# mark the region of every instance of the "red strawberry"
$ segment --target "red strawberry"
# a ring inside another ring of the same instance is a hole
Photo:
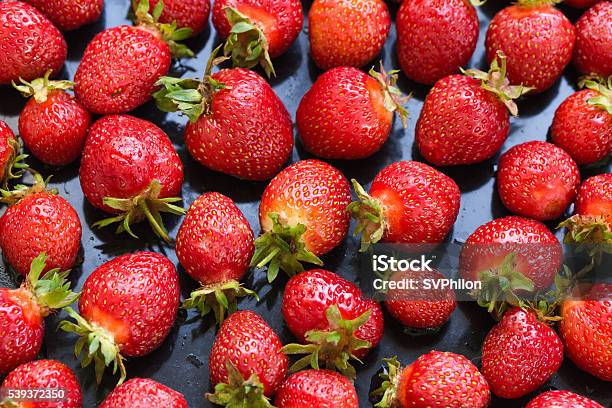
[[[612,2],[608,1],[602,1],[592,7],[583,14],[576,23],[576,41],[573,58],[573,62],[579,72],[586,74],[594,74],[603,77],[607,77],[612,75],[612,25],[609,23],[612,19]]]
[[[355,388],[351,381],[344,376],[335,372],[327,370],[306,370],[294,374],[289,377],[278,390],[275,400],[275,407],[280,408],[315,407],[320,408],[359,408],[358,399]]]
[[[530,90],[521,86],[511,86],[506,78],[506,57],[500,54],[500,65],[495,58],[488,73],[477,70],[464,71],[466,75],[453,75],[443,78],[437,82],[427,95],[416,126],[415,140],[421,153],[427,161],[439,166],[471,164],[481,162],[494,156],[502,146],[508,135],[510,126],[508,110],[513,115],[517,115],[518,111],[514,100]]]
[[[91,126],[83,152],[79,174],[80,182],[84,195],[93,206],[116,216],[98,222],[93,226],[104,227],[116,222],[120,223],[117,232],[127,231],[131,235],[135,237],[129,225],[148,219],[156,234],[165,240],[170,241],[160,216],[161,211],[179,215],[184,214],[184,209],[171,204],[181,200],[176,195],[180,194],[183,180],[183,166],[168,136],[159,128],[152,123],[129,115],[112,115],[101,118]]]
[[[9,390],[28,390],[32,389],[47,390],[56,390],[58,396],[54,399],[52,395],[41,402],[37,402],[33,403],[24,401],[17,403],[16,407],[49,408],[55,407],[62,408],[82,408],[82,395],[80,385],[73,371],[67,365],[55,360],[37,360],[21,365],[7,375],[0,388],[6,392]],[[9,403],[7,407],[14,406]]]
[[[308,14],[308,31],[310,42],[311,55],[316,65],[323,70],[343,66],[361,67],[369,63],[381,52],[390,30],[391,19],[386,3],[381,0],[315,0],[312,4]]]
[[[382,395],[382,400],[375,406],[379,408],[399,407],[404,408],[426,408],[436,406],[443,406],[447,408],[484,408],[489,405],[490,393],[486,380],[474,365],[464,356],[450,352],[432,351],[421,356],[409,366],[402,368],[396,357],[383,360],[389,364],[386,372],[380,375],[384,382],[382,387],[374,392],[374,395]]]
[[[195,36],[202,32],[207,25],[211,7],[210,0],[163,0],[163,10],[159,18],[159,22],[170,24],[175,22],[178,27],[186,27],[192,30],[191,35]],[[150,6],[153,10],[160,0],[150,0]]]
[[[50,270],[44,274],[46,257],[44,253],[32,261],[30,271],[20,288],[13,290],[5,288],[0,288],[0,375],[5,374],[19,365],[32,360],[37,356],[41,348],[44,334],[44,318],[57,309],[63,308],[76,300],[78,295],[69,290],[70,283],[66,279],[68,272],[61,272],[57,269]]]
[[[268,279],[271,283],[277,275],[280,268],[291,276],[304,270],[301,261],[321,265],[322,261],[318,257],[327,253],[340,244],[347,234],[350,220],[346,209],[350,202],[350,190],[347,180],[339,170],[324,162],[317,160],[304,160],[293,164],[278,174],[265,189],[260,202],[259,213],[262,234],[255,242],[255,252],[251,265],[260,268],[269,263],[268,270]]]
[[[564,4],[574,8],[583,9],[589,8],[603,0],[564,0],[563,3]]]
[[[286,285],[281,308],[284,319],[289,329],[301,344],[289,344],[282,349],[288,354],[309,354],[291,366],[293,372],[310,365],[318,370],[318,359],[320,359],[328,369],[336,369],[351,378],[355,377],[355,368],[348,362],[352,358],[363,358],[379,343],[383,335],[383,314],[379,304],[363,295],[360,289],[354,284],[331,272],[320,269],[314,269],[299,274],[291,278]]]
[[[176,241],[176,254],[179,261],[189,275],[203,286],[192,292],[189,299],[184,302],[183,308],[197,308],[203,316],[212,311],[218,323],[223,321],[227,309],[229,314],[236,310],[236,298],[248,295],[258,296],[254,292],[243,287],[239,281],[247,272],[254,250],[254,237],[250,225],[242,213],[230,198],[215,192],[203,194],[192,203],[179,230]]]
[[[539,1],[519,0],[519,2],[503,9],[494,16],[488,28],[485,43],[487,59],[490,63],[496,56],[498,51],[502,51],[508,58],[508,77],[511,83],[533,87],[533,93],[543,92],[549,88],[558,80],[567,64],[570,62],[576,36],[574,27],[564,14],[555,8],[546,0]]]
[[[20,147],[19,143],[16,139],[14,134],[10,127],[5,122],[0,120],[0,188],[8,191],[8,181],[12,179],[19,178],[27,166],[22,162],[26,155],[19,155]]]
[[[438,80],[457,71],[460,67],[466,65],[475,50],[479,31],[479,22],[475,8],[466,0],[407,0],[402,2],[398,12],[396,24],[397,32],[397,48],[399,63],[404,73],[411,79],[419,83],[432,84]]]
[[[451,229],[457,217],[460,204],[460,190],[452,179],[435,169],[425,164],[413,161],[403,161],[391,164],[379,172],[372,183],[369,194],[353,179],[353,184],[359,200],[350,205],[349,210],[359,223],[355,233],[362,233],[361,244],[363,250],[371,243],[381,242],[394,243],[438,243],[444,240]]]
[[[132,357],[147,355],[159,347],[170,331],[174,323],[179,306],[180,290],[177,272],[172,262],[162,255],[150,252],[140,252],[120,256],[101,265],[90,274],[84,284],[79,301],[80,315],[70,308],[65,309],[76,322],[60,321],[59,329],[78,334],[79,338],[75,346],[75,353],[78,358],[84,350],[84,356],[81,363],[84,368],[93,361],[95,365],[96,381],[100,383],[105,367],[113,364],[113,373],[120,369],[119,385],[125,380],[126,374],[123,362],[125,356]]]
[[[555,219],[560,217],[574,199],[580,180],[578,167],[570,155],[560,148],[552,144],[539,141],[533,141],[516,145],[503,154],[500,158],[497,175],[497,186],[499,195],[503,204],[513,213],[542,221]]]
[[[141,408],[161,407],[168,408],[188,408],[187,402],[182,394],[170,388],[151,379],[139,378],[132,378],[114,389],[101,404],[99,408],[116,408],[120,407]]]
[[[69,81],[50,81],[49,76],[52,72],[48,70],[44,77],[36,79],[30,83],[22,80],[20,84],[14,84],[15,88],[21,92],[23,96],[30,97],[19,117],[19,133],[26,146],[32,153],[36,157],[44,163],[57,166],[66,165],[76,160],[81,154],[91,120],[91,115],[70,95],[63,90],[72,88],[73,83]]]
[[[33,7],[20,1],[5,1],[0,3],[0,84],[8,84],[12,81],[18,81],[20,77],[28,81],[43,76],[48,69],[59,73],[67,56],[67,45],[61,33],[49,20]]]
[[[408,100],[395,85],[397,80],[396,70],[385,73],[381,64],[381,73],[370,69],[370,76],[353,67],[340,67],[332,69],[321,75],[303,97],[297,110],[296,121],[300,137],[305,148],[310,152],[321,157],[331,159],[358,159],[370,156],[380,149],[389,136],[393,121],[393,113],[397,112],[405,127],[408,113],[403,104]]]
[[[580,395],[568,391],[560,390],[553,390],[540,394],[529,402],[525,408],[604,408],[603,406],[592,400]]]
[[[59,29],[65,31],[74,30],[83,26],[94,22],[100,18],[104,4],[104,0],[90,0],[86,1],[78,0],[23,0],[34,6],[50,19]]]
[[[210,380],[215,388],[214,394],[207,394],[207,398],[214,403],[226,406],[271,407],[268,398],[272,396],[284,380],[287,373],[288,360],[281,350],[282,344],[274,331],[262,318],[252,311],[238,311],[227,318],[221,327],[213,344],[209,358],[209,368]]]

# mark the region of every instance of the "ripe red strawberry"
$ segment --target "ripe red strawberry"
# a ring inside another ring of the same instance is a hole
[[[499,60],[494,60],[488,73],[477,70],[464,71],[466,75],[450,75],[439,80],[427,95],[416,126],[415,139],[420,152],[426,160],[438,166],[474,164],[491,158],[499,151],[507,137],[510,129],[509,112],[516,117],[518,110],[514,100],[530,89],[519,86],[511,86],[506,78],[506,58],[501,53]]]
[[[534,88],[533,93],[543,92],[549,88],[556,82],[571,59],[576,35],[574,27],[564,14],[552,6],[552,2],[545,0],[539,1],[519,0],[519,2],[503,9],[494,16],[487,30],[485,43],[487,59],[490,63],[495,58],[498,51],[502,51],[508,58],[508,77],[511,83],[518,84]]]
[[[379,172],[372,183],[369,194],[353,179],[353,184],[359,200],[351,204],[348,209],[359,224],[355,232],[362,234],[361,241],[362,251],[371,243],[381,242],[394,243],[438,243],[444,240],[457,218],[460,202],[460,190],[452,179],[435,169],[425,164],[413,161],[402,161],[391,164]]]
[[[8,181],[12,179],[19,178],[23,172],[22,170],[28,166],[23,163],[23,159],[27,157],[26,155],[18,155],[21,148],[12,130],[4,121],[0,120],[0,188],[8,191]]]
[[[540,394],[529,402],[525,408],[604,408],[603,406],[592,400],[580,395],[564,390],[553,390]]]
[[[214,394],[207,394],[207,398],[214,403],[226,406],[270,407],[268,400],[276,391],[285,379],[287,372],[288,360],[281,350],[282,344],[277,335],[267,323],[253,311],[238,311],[227,318],[221,327],[213,344],[209,358],[209,368],[210,380],[215,388]]]
[[[320,359],[327,369],[336,369],[351,378],[356,377],[355,369],[348,361],[353,358],[363,358],[379,343],[383,335],[384,321],[380,305],[374,301],[365,297],[356,285],[331,272],[321,269],[314,269],[299,274],[291,278],[286,285],[281,308],[284,319],[289,329],[301,344],[289,344],[282,349],[288,354],[308,354],[292,366],[292,371],[297,371],[309,365],[317,370]]]
[[[321,75],[303,97],[297,110],[296,121],[300,137],[305,148],[315,155],[330,159],[356,159],[368,157],[378,151],[388,138],[392,127],[394,112],[397,112],[405,128],[408,112],[403,105],[407,100],[396,87],[397,75],[395,70],[385,73],[381,64],[381,73],[370,69],[370,76],[353,67],[339,67],[330,70]]]
[[[386,3],[381,0],[315,0],[311,5],[308,15],[308,31],[310,42],[311,55],[316,65],[324,70],[342,66],[362,67],[370,62],[381,52],[390,30],[391,19]]]
[[[397,49],[399,62],[403,72],[411,79],[422,84],[432,84],[443,77],[457,72],[460,67],[466,65],[475,50],[479,31],[479,22],[475,8],[466,0],[407,0],[402,2],[398,12],[396,24],[397,32]]]
[[[139,378],[132,378],[114,389],[101,404],[99,408],[115,408],[119,407],[142,408],[160,407],[169,408],[187,408],[188,406],[184,397],[181,393],[170,388],[151,379]]]
[[[17,404],[18,407],[47,408],[55,407],[64,408],[82,408],[82,395],[80,385],[77,378],[72,370],[67,366],[59,361],[53,360],[35,360],[21,365],[7,375],[0,388],[5,391],[10,389],[15,390],[42,389],[56,389],[58,393],[57,399],[52,397],[42,402],[37,402],[33,403],[24,401]],[[14,406],[9,403],[7,407]],[[4,396],[0,392],[0,398]]]
[[[584,74],[592,74],[607,77],[612,75],[612,26],[609,24],[612,19],[612,2],[608,1],[602,1],[592,7],[583,14],[576,23],[576,41],[573,58],[573,62],[578,71]]]
[[[239,281],[247,272],[254,250],[254,237],[250,225],[242,213],[230,198],[215,192],[203,194],[192,203],[180,227],[176,241],[176,254],[180,263],[191,277],[200,283],[201,287],[191,293],[190,298],[183,303],[184,308],[197,308],[203,316],[212,311],[219,325],[224,319],[226,309],[230,314],[236,310],[236,298],[249,295],[257,297],[256,293],[243,287]]]
[[[42,274],[45,269],[46,254],[41,254],[32,261],[31,268],[21,287],[13,290],[5,288],[0,288],[0,340],[0,375],[7,373],[19,365],[32,360],[37,356],[41,348],[44,334],[44,318],[57,309],[63,308],[76,300],[79,295],[69,291],[70,284],[66,279],[68,272],[61,272],[57,268]]]
[[[77,159],[81,154],[91,120],[91,114],[84,108],[70,95],[63,90],[72,88],[73,83],[69,81],[49,81],[51,71],[47,71],[44,77],[30,82],[22,80],[20,84],[12,85],[25,96],[29,98],[19,117],[19,133],[26,146],[36,158],[47,164],[60,166],[69,164]]]
[[[259,217],[262,234],[255,242],[255,253],[250,266],[261,268],[268,263],[268,279],[271,283],[281,269],[291,276],[304,270],[301,262],[323,265],[318,256],[326,254],[341,243],[347,234],[350,219],[346,209],[350,202],[350,191],[348,182],[341,172],[327,163],[315,159],[300,161],[291,165],[278,174],[265,189],[260,202]]]
[[[163,0],[163,10],[159,18],[160,23],[172,24],[174,21],[178,27],[185,27],[192,29],[191,36],[196,36],[204,30],[207,24],[211,8],[210,0]],[[159,2],[159,0],[150,0],[150,5],[152,11]]]
[[[141,0],[136,9],[137,26],[133,27],[124,25],[108,29],[97,34],[87,46],[74,77],[75,87],[75,94],[80,103],[90,111],[97,114],[126,113],[147,102],[156,88],[155,83],[169,71],[172,56],[178,58],[194,55],[186,46],[176,43],[191,36],[191,30],[187,28],[176,29],[176,25],[158,23],[162,2],[148,15],[149,5],[148,0]]]
[[[563,3],[564,4],[574,8],[583,9],[589,8],[603,0],[564,0]]]
[[[84,352],[81,363],[83,367],[95,362],[96,382],[100,383],[105,367],[113,364],[113,373],[120,369],[119,385],[126,379],[126,373],[123,361],[125,357],[136,357],[146,355],[158,348],[167,336],[174,323],[179,306],[180,290],[176,269],[170,260],[160,254],[149,252],[140,252],[132,254],[125,254],[103,264],[93,271],[85,281],[79,300],[79,315],[71,308],[65,309],[76,323],[65,320],[60,322],[59,329],[80,335],[74,349],[77,359]]]
[[[500,322],[491,329],[484,341],[482,352],[482,371],[493,393],[500,397],[509,399],[521,397],[541,387],[559,368],[563,360],[563,345],[554,330],[545,324],[539,321],[534,313],[517,307],[506,312]]]
[[[0,84],[8,84],[19,79],[30,80],[41,77],[49,70],[60,72],[67,55],[67,45],[61,33],[49,20],[33,7],[20,1],[5,1],[0,3]]]
[[[357,393],[354,386],[350,380],[344,376],[333,371],[325,370],[306,370],[294,374],[287,378],[287,379],[279,389],[275,398],[275,407],[280,408],[314,407],[321,408],[359,408]]]
[[[560,217],[574,199],[580,180],[580,176],[578,168],[571,156],[562,149],[552,144],[539,141],[531,141],[514,146],[501,156],[497,174],[497,186],[499,195],[503,204],[512,212],[516,214],[542,221],[555,219]]]
[[[83,26],[94,22],[100,18],[104,4],[104,0],[90,0],[86,1],[78,0],[23,0],[35,7],[52,21],[55,26],[64,31],[74,30]]]
[[[382,395],[382,399],[375,407],[380,408],[403,407],[422,408],[441,406],[448,408],[484,408],[489,405],[490,393],[486,380],[474,365],[464,356],[450,352],[432,351],[421,356],[409,366],[402,368],[396,357],[384,360],[388,365],[388,370],[379,376],[385,381],[382,387],[374,392],[374,395]]]
[[[167,212],[178,215],[184,214],[184,209],[171,204],[182,200],[174,196],[180,195],[183,178],[183,166],[168,136],[159,128],[152,123],[129,115],[110,115],[100,119],[91,126],[83,152],[79,174],[81,187],[86,198],[93,206],[115,216],[98,222],[93,226],[104,227],[116,222],[120,224],[116,232],[126,232],[135,237],[129,225],[148,219],[156,235],[169,242],[169,238],[161,219],[160,213]]]

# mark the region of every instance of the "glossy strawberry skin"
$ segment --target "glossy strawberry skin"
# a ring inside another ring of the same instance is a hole
[[[91,120],[91,114],[77,102],[72,96],[61,90],[56,90],[49,93],[46,101],[39,103],[33,98],[29,99],[19,117],[19,133],[25,144],[35,157],[47,164],[58,166],[66,165],[76,160],[81,155]]]
[[[13,132],[9,126],[5,122],[0,120],[0,182],[4,180],[5,176],[7,176],[8,167],[10,164],[11,159],[15,154],[14,148],[8,142],[14,143],[16,141],[15,136]]]
[[[9,84],[13,81],[19,81],[19,77],[29,81],[43,76],[47,70],[52,70],[56,73],[61,70],[67,55],[67,45],[61,33],[49,20],[33,7],[28,4],[18,1],[0,2],[0,84]]]
[[[212,75],[213,79],[224,84],[228,87],[213,94],[212,111],[210,115],[203,114],[195,123],[188,123],[185,132],[185,141],[190,154],[199,162],[210,169],[248,180],[266,180],[272,178],[289,158],[293,147],[293,130],[291,118],[282,102],[264,79],[253,71],[238,68],[221,70]]]
[[[397,15],[397,49],[399,62],[403,72],[411,79],[422,84],[432,84],[444,77],[458,71],[459,67],[465,66],[475,50],[479,31],[479,23],[475,8],[466,0],[407,0],[402,3]]]
[[[315,0],[312,4],[308,15],[310,47],[312,57],[317,66],[324,70],[342,66],[362,67],[375,58],[381,51],[389,33],[391,20],[388,9],[384,1],[380,0]]]
[[[227,383],[226,361],[230,361],[245,379],[249,378],[252,374],[256,374],[263,385],[265,395],[269,397],[274,394],[285,378],[288,368],[288,358],[281,350],[282,344],[277,335],[267,323],[253,311],[239,311],[234,313],[225,320],[219,331],[212,347],[209,359],[209,368],[210,380],[212,384]]]
[[[438,166],[463,165],[477,163],[493,157],[501,148],[509,133],[509,114],[507,108],[496,96],[482,88],[479,80],[463,75],[451,75],[439,80],[430,91],[426,98],[417,123],[415,139],[420,152],[426,160]]]
[[[498,192],[503,203],[510,211],[516,214],[542,221],[555,219],[561,216],[575,197],[580,180],[580,175],[577,165],[568,153],[553,144],[537,141],[533,141],[514,146],[502,155],[499,162],[497,177]]]
[[[86,1],[74,0],[23,0],[38,9],[52,21],[55,26],[64,31],[68,31],[77,29],[84,25],[92,23],[100,18],[104,5],[104,0],[90,0]]]
[[[162,130],[152,123],[129,115],[112,115],[100,118],[90,128],[83,152],[79,174],[80,182],[84,195],[92,205],[108,213],[116,213],[120,212],[103,203],[104,197],[123,198],[133,198],[147,189],[153,180],[158,180],[162,186],[160,198],[179,196],[183,180],[183,166],[169,138]]]
[[[583,14],[576,23],[576,43],[573,58],[573,62],[579,72],[583,74],[595,74],[605,78],[606,77],[612,75],[612,26],[609,24],[612,19],[612,3],[609,1],[602,1],[592,7]]]
[[[275,404],[276,408],[294,408],[298,407],[307,408],[359,408],[357,393],[354,386],[348,378],[336,372],[322,369],[318,370],[311,369],[299,372],[292,375],[287,379],[279,389],[276,395]]]
[[[592,400],[580,395],[564,390],[553,390],[540,394],[529,402],[525,408],[603,408],[603,406]]]
[[[119,407],[142,408],[156,407],[175,408],[188,408],[187,402],[182,394],[170,388],[151,379],[139,378],[132,378],[114,389],[101,404],[99,408],[115,408]]]
[[[492,20],[487,31],[485,44],[487,60],[490,64],[496,56],[498,50],[503,52],[507,58],[507,76],[512,84],[523,85],[535,88],[530,93],[543,92],[549,88],[557,81],[566,65],[570,62],[576,35],[574,27],[562,12],[549,5],[533,6],[523,6],[518,4],[507,7],[496,14]]]
[[[180,292],[177,272],[171,261],[159,254],[148,252],[140,252],[120,256],[99,266],[85,281],[79,303],[80,314],[89,322],[106,329],[113,337],[123,356],[143,356],[158,348],[170,331],[174,323],[179,304]]]
[[[590,177],[581,184],[576,200],[574,209],[576,214],[590,216],[606,216],[612,229],[612,174],[608,173]]]
[[[210,0],[163,0],[164,8],[158,22],[170,24],[176,21],[177,27],[186,27],[192,29],[192,36],[196,36],[204,30],[207,24],[211,8]],[[150,0],[150,11],[158,4],[159,0]]]

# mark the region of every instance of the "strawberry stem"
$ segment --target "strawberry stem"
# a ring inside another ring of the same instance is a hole
[[[612,115],[612,76],[607,78],[607,82],[601,78],[586,78],[580,81],[580,86],[593,90],[599,93],[600,95],[587,100],[588,104],[601,108],[608,113]]]
[[[366,251],[370,244],[379,242],[383,237],[385,229],[384,210],[380,202],[366,193],[363,187],[354,179],[351,180],[358,200],[351,203],[346,209],[357,222],[357,226],[354,232],[354,236],[361,235],[361,241],[360,252]]]
[[[22,184],[18,184],[13,187],[14,190],[0,189],[0,203],[5,203],[10,205],[14,205],[26,197],[30,195],[42,192],[47,191],[53,194],[57,194],[56,189],[47,190],[47,185],[51,177],[44,179],[41,174],[25,165],[19,168],[30,173],[31,173],[34,179],[34,183],[30,186]]]
[[[30,82],[28,82],[19,77],[20,85],[12,81],[12,86],[22,94],[25,98],[34,97],[37,103],[42,103],[46,101],[48,96],[49,91],[56,90],[65,90],[72,89],[74,83],[66,80],[54,81],[49,80],[50,75],[52,74],[52,70],[47,70],[44,77],[36,79]]]
[[[227,360],[226,367],[228,383],[220,383],[215,385],[214,393],[207,393],[206,396],[209,401],[215,404],[231,408],[236,407],[265,408],[274,408],[267,397],[264,394],[264,387],[256,374],[252,374],[246,381],[231,361]]]
[[[9,138],[7,142],[10,150],[9,157],[4,169],[0,171],[0,189],[8,191],[10,186],[8,184],[10,180],[19,178],[24,174],[24,170],[30,167],[23,161],[29,156],[25,154],[19,154],[21,147],[17,139]]]
[[[378,81],[382,88],[384,96],[384,108],[390,112],[396,112],[400,118],[403,127],[406,128],[408,116],[408,111],[404,106],[411,97],[411,94],[407,95],[403,95],[401,91],[397,86],[397,82],[399,70],[392,70],[388,72],[385,72],[382,61],[380,61],[380,72],[375,71],[373,67],[369,72],[370,76],[371,76]]]
[[[396,355],[394,357],[382,359],[384,363],[387,363],[387,367],[383,368],[383,372],[378,375],[383,380],[381,386],[370,394],[371,397],[381,397],[380,401],[373,406],[377,408],[391,408],[396,406],[396,396],[402,369]]]

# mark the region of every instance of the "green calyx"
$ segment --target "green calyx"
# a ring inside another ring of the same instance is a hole
[[[20,143],[15,139],[10,138],[7,142],[11,152],[7,162],[3,171],[0,171],[0,189],[6,191],[10,190],[8,184],[10,180],[17,179],[21,177],[24,173],[24,170],[29,167],[24,161],[28,156],[28,155],[20,153],[21,149]]]
[[[506,76],[507,68],[506,56],[501,51],[497,51],[497,56],[492,62],[488,72],[481,71],[476,69],[465,70],[461,69],[461,72],[466,75],[472,77],[481,81],[481,87],[486,90],[492,93],[506,106],[510,113],[515,117],[518,113],[518,108],[514,100],[534,89],[530,87],[511,85]]]
[[[31,185],[18,184],[14,186],[12,190],[4,189],[0,189],[0,203],[12,205],[17,203],[27,196],[33,194],[45,191],[47,191],[52,194],[57,194],[56,189],[47,190],[47,185],[51,177],[50,176],[44,179],[41,174],[30,168],[25,164],[21,169],[30,172],[34,179],[34,183]]]
[[[612,230],[605,217],[603,216],[594,216],[574,215],[559,224],[558,228],[567,227],[567,232],[564,238],[565,243],[578,243],[595,244],[604,243],[608,244],[612,243]]]
[[[269,213],[268,216],[273,221],[273,226],[272,230],[265,233],[255,240],[255,251],[250,266],[252,267],[261,268],[268,264],[267,278],[270,283],[278,276],[279,270],[285,271],[290,277],[305,270],[301,262],[306,262],[317,265],[323,265],[323,263],[316,255],[306,248],[302,238],[306,228],[302,223],[295,226],[289,226],[280,221],[278,213]]]
[[[246,381],[236,367],[228,360],[226,363],[226,367],[228,382],[215,385],[214,393],[207,393],[206,396],[209,401],[215,404],[231,408],[239,408],[243,407],[256,408],[273,408],[273,406],[264,394],[264,387],[256,374],[252,374]]]
[[[588,104],[601,108],[609,114],[612,114],[612,75],[606,80],[599,78],[586,78],[580,82],[580,86],[593,90],[599,93],[601,95],[594,97],[587,99]]]
[[[399,70],[392,70],[388,72],[385,72],[382,61],[380,61],[380,72],[375,71],[373,67],[369,72],[370,76],[377,80],[383,90],[384,96],[384,108],[390,112],[397,112],[398,115],[404,128],[407,126],[408,112],[404,105],[406,104],[411,97],[411,94],[407,95],[403,95],[401,91],[397,86],[397,82]]]
[[[382,380],[381,386],[370,394],[371,397],[376,398],[382,398],[373,407],[380,408],[392,408],[396,406],[396,394],[401,373],[401,365],[396,356],[383,359],[383,362],[387,364],[387,366],[379,376]]]
[[[369,320],[371,314],[369,310],[353,320],[344,320],[337,305],[332,305],[326,311],[326,316],[329,326],[329,330],[312,330],[306,333],[305,337],[308,344],[289,344],[283,347],[282,351],[287,355],[307,354],[292,365],[290,371],[295,372],[310,366],[315,369],[319,369],[321,361],[325,368],[338,371],[353,380],[356,376],[356,369],[350,364],[350,360],[362,361],[353,354],[358,350],[370,348],[370,343],[355,337],[354,333]]]
[[[65,90],[72,89],[74,83],[70,81],[64,80],[55,81],[49,80],[52,70],[48,70],[45,74],[44,77],[36,79],[30,82],[28,82],[20,78],[20,84],[18,84],[13,81],[12,82],[13,87],[19,91],[24,97],[34,97],[37,103],[42,103],[46,101],[48,96],[49,91],[56,90]]]
[[[361,234],[361,242],[360,251],[362,252],[367,250],[370,244],[379,242],[382,238],[385,230],[384,210],[380,202],[366,193],[362,186],[354,179],[351,179],[358,201],[352,202],[346,209],[357,222],[357,226],[354,232],[355,237]]]

